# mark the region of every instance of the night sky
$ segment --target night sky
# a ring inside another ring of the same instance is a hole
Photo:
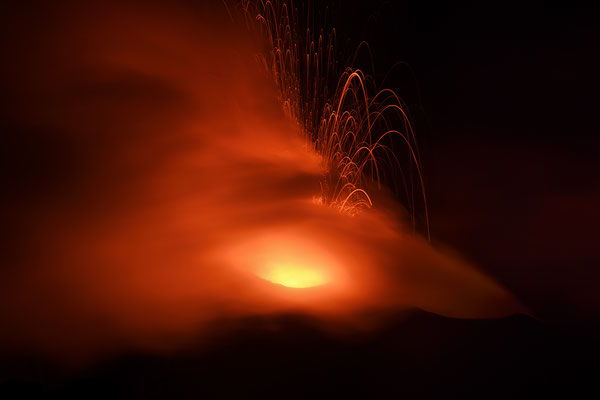
[[[598,222],[598,122],[596,114],[600,59],[597,51],[600,39],[597,24],[598,10],[581,7],[567,8],[560,2],[489,2],[485,4],[462,2],[440,5],[429,2],[399,2],[359,2],[350,18],[353,41],[360,37],[370,43],[378,74],[384,78],[390,67],[399,61],[409,63],[412,72],[398,68],[393,85],[411,106],[422,136],[422,153],[430,196],[433,237],[456,247],[477,261],[516,293],[542,317],[552,320],[568,320],[596,316],[600,306],[597,293],[599,255],[594,251],[595,226]]]

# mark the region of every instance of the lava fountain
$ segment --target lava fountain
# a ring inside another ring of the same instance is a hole
[[[371,92],[368,76],[357,70],[334,70],[334,39],[305,37],[301,47],[285,2],[247,3],[227,8],[220,1],[198,5],[146,5],[142,12],[135,2],[59,2],[48,5],[47,13],[31,15],[24,6],[21,17],[35,19],[39,32],[27,32],[17,24],[4,24],[13,41],[4,49],[11,62],[3,66],[2,88],[12,100],[4,112],[7,192],[2,209],[5,234],[6,267],[0,270],[0,347],[67,358],[85,358],[124,348],[169,349],[200,335],[217,319],[297,311],[328,321],[374,324],[359,318],[366,311],[418,308],[453,317],[495,317],[521,311],[520,305],[506,290],[453,252],[430,245],[425,193],[415,135],[399,98],[390,91]],[[396,196],[386,194],[385,186],[399,186]],[[248,21],[248,26],[236,26],[236,17]]]

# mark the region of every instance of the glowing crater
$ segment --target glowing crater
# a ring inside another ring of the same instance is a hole
[[[330,279],[324,271],[318,268],[286,264],[274,266],[258,274],[262,278],[273,283],[292,288],[306,288],[320,286],[328,283]]]

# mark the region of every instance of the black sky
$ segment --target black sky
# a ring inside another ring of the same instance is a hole
[[[600,222],[600,193],[598,151],[598,95],[600,88],[600,48],[599,9],[565,2],[470,2],[352,1],[343,3],[334,19],[340,30],[353,44],[365,40],[370,44],[377,79],[398,92],[409,106],[419,133],[431,215],[431,228],[435,240],[452,245],[499,279],[544,318],[559,321],[596,318],[600,312],[600,299],[598,295],[600,255],[595,249],[596,228]],[[407,63],[409,67],[391,68],[399,62]],[[369,65],[363,56],[361,68]]]

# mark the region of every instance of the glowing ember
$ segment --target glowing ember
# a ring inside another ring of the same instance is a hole
[[[313,267],[300,266],[296,265],[285,264],[275,266],[258,275],[264,279],[274,283],[293,288],[305,288],[319,286],[329,282],[329,277],[320,269]]]

